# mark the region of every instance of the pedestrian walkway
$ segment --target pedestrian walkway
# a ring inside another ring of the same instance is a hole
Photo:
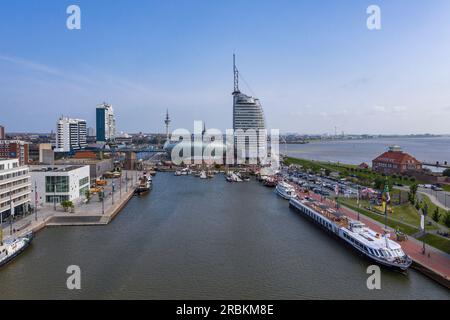
[[[38,211],[12,223],[8,221],[3,221],[3,238],[18,237],[31,231],[35,232],[47,226],[68,225],[83,225],[108,224],[128,201],[132,197],[139,173],[134,171],[127,174],[128,180],[126,181],[125,171],[121,179],[114,179],[114,192],[112,192],[112,180],[105,189],[105,196],[102,203],[97,196],[93,196],[89,202],[77,205],[73,213],[67,212],[58,204],[55,209],[52,205],[39,208]]]

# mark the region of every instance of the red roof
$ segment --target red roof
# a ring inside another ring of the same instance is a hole
[[[414,163],[418,164],[420,163],[417,159],[406,153],[399,151],[387,151],[372,161],[375,162],[387,162],[400,164],[407,163]]]

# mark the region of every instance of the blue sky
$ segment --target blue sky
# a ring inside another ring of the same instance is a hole
[[[112,103],[116,110],[118,130],[130,132],[163,132],[163,117],[168,107],[175,127],[192,129],[194,120],[205,120],[207,126],[222,129],[230,128],[232,119],[232,53],[236,52],[238,66],[249,87],[242,82],[240,89],[261,99],[269,127],[291,132],[310,133],[333,133],[335,127],[348,133],[450,133],[450,0],[393,0],[389,1],[341,0],[274,1],[260,0],[226,0],[140,1],[110,0],[80,1],[48,0],[38,1],[11,0],[0,3],[0,123],[10,131],[50,132],[60,115],[86,119],[92,127],[95,123],[95,106],[104,101]],[[370,32],[366,27],[366,9],[372,3],[381,7],[382,30]],[[66,9],[71,3],[81,7],[82,30],[66,29]]]

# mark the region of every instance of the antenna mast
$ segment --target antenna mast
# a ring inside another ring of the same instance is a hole
[[[239,73],[237,67],[236,68],[235,54],[233,54],[233,63],[234,81],[234,89],[233,94],[235,94],[240,93],[239,86]]]

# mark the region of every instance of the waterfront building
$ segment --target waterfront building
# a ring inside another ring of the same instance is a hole
[[[5,129],[4,127],[0,125],[0,139],[3,140],[6,138],[5,135]]]
[[[260,154],[265,154],[267,140],[267,136],[264,112],[259,99],[242,93],[239,88],[239,72],[236,66],[234,55],[233,57],[234,79],[233,104],[233,126],[235,137],[236,155],[242,159],[255,158]],[[253,136],[249,133],[254,132]]]
[[[98,105],[96,109],[96,136],[98,142],[105,142],[109,141],[114,140],[116,127],[115,120],[114,111],[112,106],[106,103],[101,103],[103,104]]]
[[[12,206],[14,206],[14,214],[21,214],[24,212],[28,211],[30,202],[30,178],[28,166],[22,165],[20,164],[19,159],[0,159],[0,213],[4,219],[10,215]]]
[[[85,193],[90,187],[90,170],[88,165],[66,165],[40,166],[30,166],[30,171],[32,190],[31,200],[33,205],[41,206],[58,204],[64,201],[80,202],[85,197]]]
[[[409,171],[418,171],[422,170],[422,163],[412,156],[407,153],[403,152],[399,146],[391,146],[388,151],[379,156],[372,161],[372,169],[377,172],[387,174],[400,174],[405,173]]]
[[[81,119],[73,119],[65,117],[61,117],[57,122],[56,145],[55,152],[70,152],[76,150],[83,149],[87,146],[87,142],[86,138],[87,136],[86,121]]]
[[[28,142],[23,141],[19,140],[0,140],[0,158],[11,159],[18,159],[21,166],[28,164],[29,160],[29,146]]]
[[[132,136],[126,133],[122,132],[121,132],[115,137],[115,141],[118,145],[122,144],[127,145],[132,144],[133,140]]]
[[[78,158],[76,153],[76,158],[63,159],[55,161],[55,165],[78,166],[89,166],[89,174],[91,179],[94,180],[102,177],[105,173],[113,170],[114,168],[113,159],[97,159],[90,157],[87,155],[83,158]]]

